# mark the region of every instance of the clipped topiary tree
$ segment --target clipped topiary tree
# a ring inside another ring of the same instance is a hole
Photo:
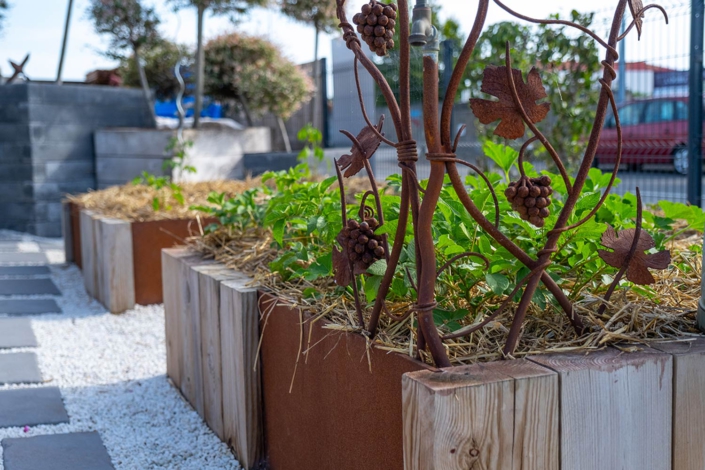
[[[179,83],[174,73],[175,66],[179,63],[186,64],[191,68],[193,64],[193,53],[188,46],[179,44],[163,39],[156,45],[144,51],[142,55],[144,62],[144,71],[148,82],[155,92],[156,97],[163,100],[167,100],[175,98],[180,88]],[[136,62],[131,58],[122,61],[119,71],[125,86],[137,87],[141,86],[140,74],[136,66]],[[193,75],[183,75],[187,86],[193,83]]]
[[[194,113],[194,128],[198,128],[200,124],[200,115],[202,108],[202,104],[204,85],[204,66],[205,62],[203,46],[203,37],[204,19],[206,11],[210,11],[214,15],[229,15],[234,22],[240,16],[246,13],[251,7],[260,6],[265,6],[269,0],[167,0],[173,5],[176,10],[187,7],[195,7],[197,10],[197,38],[196,61],[196,85]]]
[[[280,4],[281,12],[295,20],[314,27],[315,32],[314,55],[314,77],[316,90],[320,89],[320,72],[318,60],[319,56],[319,36],[321,32],[330,33],[335,31],[339,22],[336,13],[336,3],[329,0],[280,0]],[[321,123],[316,121],[317,94],[312,101],[312,117],[314,127],[321,127]]]
[[[109,35],[110,39],[109,50],[104,54],[113,59],[124,60],[128,58],[130,51],[139,75],[141,86],[153,117],[156,118],[151,100],[148,84],[141,61],[141,54],[143,50],[151,48],[161,40],[157,30],[160,20],[153,8],[144,6],[140,0],[91,0],[88,12],[93,21],[96,33]]]
[[[291,150],[284,122],[310,98],[313,91],[313,85],[308,75],[296,65],[284,57],[281,52],[274,44],[262,38],[234,33],[220,36],[208,42],[205,47],[206,55],[205,74],[207,92],[213,96],[226,100],[233,100],[240,104],[248,120],[248,124],[252,126],[252,115],[270,112],[276,116],[287,150]]]

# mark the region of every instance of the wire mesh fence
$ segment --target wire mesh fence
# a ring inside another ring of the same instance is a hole
[[[650,10],[644,19],[641,39],[633,32],[626,37],[621,48],[617,79],[612,87],[617,97],[623,131],[623,156],[619,171],[620,184],[613,190],[618,194],[633,193],[638,185],[645,202],[654,203],[660,200],[687,202],[688,143],[689,89],[691,6],[688,0],[665,0],[660,2],[669,14],[668,26],[658,11]],[[329,122],[332,149],[328,153],[335,156],[351,146],[346,138],[337,134],[340,128],[356,133],[365,125],[360,109],[360,101],[355,83],[352,59],[341,40],[334,48],[329,80],[333,85],[333,98]],[[484,169],[492,169],[493,163],[483,155],[480,134],[476,127],[476,121],[465,98],[454,107],[453,126],[457,132],[461,124],[467,124],[467,130],[461,135],[457,156]],[[419,79],[421,64],[420,51],[412,49],[412,123],[414,135],[419,145],[418,175],[422,178],[428,177],[430,167],[423,157],[425,153],[421,110],[422,84]],[[614,117],[608,117],[598,150],[596,164],[604,171],[613,171],[616,157],[616,133]],[[371,121],[376,122],[383,113],[388,115],[368,74],[361,68],[360,73],[361,97]],[[395,149],[383,144],[373,158],[373,168],[378,180],[398,172]],[[596,11],[593,27],[598,34],[605,36],[612,21],[614,10]],[[394,133],[391,123],[384,126],[387,134]],[[535,162],[538,169],[551,167],[541,162]]]

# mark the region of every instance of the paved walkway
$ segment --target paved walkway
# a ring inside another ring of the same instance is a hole
[[[43,346],[37,342],[30,320],[31,316],[62,312],[55,299],[62,294],[50,277],[46,247],[36,243],[0,238],[0,386],[4,386],[0,393],[0,428],[20,427],[26,429],[30,426],[45,425],[56,425],[70,422],[59,387],[45,386],[37,361],[36,351]],[[20,438],[6,438],[1,441],[4,470],[114,470],[113,465],[98,432],[77,432]]]

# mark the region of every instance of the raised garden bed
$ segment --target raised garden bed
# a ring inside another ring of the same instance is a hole
[[[163,251],[168,375],[215,432],[232,447],[245,468],[254,468],[265,460],[272,469],[449,469],[453,468],[590,469],[618,468],[679,469],[701,468],[705,458],[705,448],[701,446],[705,408],[701,398],[705,390],[705,339],[680,343],[663,343],[623,351],[611,347],[594,352],[541,355],[518,360],[435,369],[404,355],[368,345],[363,337],[325,324],[325,320],[309,317],[266,294],[259,293],[259,310],[254,306],[255,291],[244,289],[242,275],[181,248]]]

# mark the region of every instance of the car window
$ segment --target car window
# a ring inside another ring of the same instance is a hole
[[[640,123],[642,109],[644,103],[634,103],[621,108],[619,111],[620,122],[622,126],[627,126],[636,125]]]
[[[680,101],[676,101],[675,104],[675,120],[687,120],[688,118],[688,105],[686,102]]]
[[[644,119],[644,123],[651,123],[668,122],[674,120],[674,101],[652,101],[647,104]]]

